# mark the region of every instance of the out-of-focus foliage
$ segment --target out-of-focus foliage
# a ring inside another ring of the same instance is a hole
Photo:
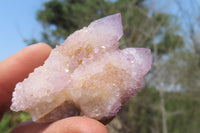
[[[51,1],[44,3],[44,10],[42,10],[38,11],[37,19],[43,24],[45,30],[42,34],[42,40],[51,46],[54,47],[62,42],[68,35],[76,30],[88,25],[91,21],[109,14],[108,9],[112,6],[111,3],[103,0],[55,0],[51,0]]]
[[[193,52],[185,50],[182,50],[178,51],[178,50],[168,55],[168,59],[162,62],[161,67],[162,65],[162,72],[159,73],[162,75],[163,83],[167,85],[171,84],[172,86],[172,88],[188,92],[192,92],[197,93],[195,92],[200,92],[199,87],[200,89],[200,81],[199,83],[200,75],[200,71],[199,60],[198,55]]]
[[[161,115],[159,107],[160,102],[159,101],[159,91],[154,88],[148,88],[144,87],[138,94],[135,98],[131,98],[122,109],[117,116],[118,122],[114,121],[110,125],[116,126],[114,132],[109,133],[135,133],[133,132],[140,133],[160,133],[162,128],[161,121]],[[183,92],[167,92],[165,96],[166,100],[165,104],[167,112],[168,120],[167,118],[168,128],[168,133],[199,133],[196,131],[200,131],[200,120],[198,116],[200,115],[200,101],[197,94],[193,97],[190,96],[190,94]],[[30,119],[29,115],[23,112],[17,113],[8,112],[4,116],[0,124],[0,133],[7,133],[14,127],[18,124],[22,122]],[[112,128],[108,125],[109,129]]]
[[[123,24],[124,28],[124,35],[120,43],[121,47],[129,47],[133,46],[146,47],[151,47],[152,41],[154,34],[162,35],[164,39],[161,40],[159,47],[159,53],[166,53],[164,44],[168,44],[167,48],[170,49],[174,48],[177,46],[172,42],[177,41],[182,41],[182,37],[175,35],[175,29],[173,33],[166,32],[166,30],[170,25],[170,16],[167,14],[157,14],[153,17],[148,15],[149,11],[148,7],[143,3],[146,0],[118,0],[113,2],[109,1],[101,0],[56,0],[51,0],[51,1],[44,3],[44,9],[37,12],[37,18],[42,24],[44,28],[44,32],[42,33],[42,37],[41,41],[45,42],[51,46],[54,47],[59,44],[70,34],[76,30],[88,25],[92,21],[105,16],[120,12],[122,15]],[[29,43],[34,43],[37,41],[34,39],[29,41]],[[164,41],[168,40],[168,42]]]
[[[129,102],[127,102],[125,107],[120,111],[118,120],[119,119],[120,120],[121,128],[118,132],[121,133],[135,133],[133,132],[140,133],[158,133],[162,132],[161,117],[161,115],[159,105],[160,104],[159,99],[159,91],[154,88],[144,88],[138,94],[135,98],[130,99]],[[199,128],[200,121],[199,117],[197,117],[200,113],[200,100],[198,100],[198,95],[194,96],[196,97],[191,97],[190,94],[183,92],[166,92],[165,95],[165,106],[168,113],[167,114],[168,133],[199,133],[196,131],[200,131],[200,126]]]
[[[160,132],[161,130],[161,117],[159,107],[159,92],[153,88],[144,88],[146,89],[142,89],[134,99],[133,98],[131,99],[127,102],[125,107],[121,110],[119,115],[123,129],[122,131],[128,133],[134,133],[132,132],[141,133],[146,133]]]
[[[166,31],[168,32],[165,32],[163,36],[160,39],[162,40],[157,44],[158,50],[158,55],[167,54],[172,51],[176,49],[177,48],[182,48],[184,46],[184,42],[182,37],[179,35],[174,34],[174,32],[170,31]],[[154,46],[152,44],[151,46],[151,50],[153,50]]]
[[[1,121],[0,126],[0,133],[9,133],[9,131],[20,123],[25,121],[30,120],[30,117],[27,113],[23,112],[13,113],[15,112],[8,112],[6,113],[5,113]]]

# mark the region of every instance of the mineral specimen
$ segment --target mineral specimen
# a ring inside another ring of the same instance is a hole
[[[124,103],[131,97],[135,96],[137,91],[141,88],[142,84],[143,76],[148,72],[151,67],[152,61],[152,56],[149,49],[141,48],[128,48],[121,50],[118,47],[118,42],[123,34],[123,29],[121,19],[121,15],[118,13],[92,22],[89,26],[77,31],[69,36],[61,45],[56,47],[51,53],[49,57],[45,62],[44,65],[37,68],[24,81],[17,84],[13,95],[11,109],[14,111],[18,111],[22,110],[29,113],[32,117],[33,121],[40,122],[50,122],[70,116],[79,115],[96,119],[104,123],[107,120],[114,117]]]

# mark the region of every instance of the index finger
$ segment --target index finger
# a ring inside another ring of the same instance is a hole
[[[17,83],[21,81],[28,76],[28,74],[34,70],[34,68],[39,66],[43,64],[47,57],[48,57],[51,50],[51,49],[48,45],[43,43],[41,43],[37,44],[31,45],[23,49],[15,54],[0,62],[0,113],[2,113],[8,109],[11,103],[11,99],[13,90],[16,84]]]

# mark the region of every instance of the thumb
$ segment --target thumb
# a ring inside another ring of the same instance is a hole
[[[80,117],[76,116],[77,117],[71,117],[60,120],[50,124],[40,124],[32,122],[28,122],[21,124],[17,127],[10,132],[12,133],[108,133],[108,131],[104,125],[98,121],[96,121],[96,120],[84,117]]]
[[[49,125],[44,131],[44,133],[108,133],[108,132],[105,126],[101,123],[100,122],[93,119],[88,118],[84,117],[71,117],[69,118],[63,119]]]

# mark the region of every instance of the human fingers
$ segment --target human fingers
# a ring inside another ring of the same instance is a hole
[[[28,74],[34,70],[34,68],[39,66],[43,64],[47,57],[48,57],[51,50],[51,48],[46,44],[42,43],[38,43],[38,44],[31,45],[23,49],[11,56],[1,62],[0,63],[0,112],[1,114],[8,109],[11,103],[11,99],[13,90],[16,84],[17,83],[21,81],[28,76]]]
[[[44,133],[108,133],[107,129],[106,128],[103,124],[96,120],[90,118],[84,117],[80,117],[76,116],[78,117],[71,117],[64,119],[58,121],[49,125],[44,131]]]
[[[60,120],[55,122],[48,125],[43,124],[43,125],[32,123],[34,122],[25,123],[27,124],[20,125],[14,129],[13,130],[11,133],[48,133],[108,133],[108,131],[104,125],[98,121],[93,119],[84,117],[77,116],[75,117],[71,117]]]

